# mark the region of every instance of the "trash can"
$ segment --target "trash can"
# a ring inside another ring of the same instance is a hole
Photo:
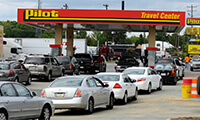
[[[182,98],[186,99],[191,97],[191,90],[192,78],[185,78],[183,79],[182,88]]]

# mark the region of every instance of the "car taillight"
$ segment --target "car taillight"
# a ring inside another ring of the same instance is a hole
[[[116,83],[113,88],[122,88],[120,84]]]
[[[15,73],[13,72],[15,71],[11,70],[10,69],[9,76],[11,76]]]
[[[91,61],[90,64],[93,65],[93,61]]]
[[[47,67],[45,65],[43,69],[45,70],[43,71],[47,71]]]
[[[42,90],[41,95],[41,97],[45,97],[45,90]]]
[[[174,67],[175,71],[177,68],[175,64]]]
[[[147,79],[145,78],[141,78],[137,80],[137,82],[144,81]]]
[[[173,71],[172,69],[171,75],[175,75],[174,69]]]
[[[75,96],[76,97],[81,97],[82,95],[81,90],[79,89],[77,89]]]
[[[70,65],[69,68],[72,69],[72,65]]]

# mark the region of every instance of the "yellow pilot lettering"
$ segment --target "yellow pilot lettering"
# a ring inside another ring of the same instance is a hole
[[[51,11],[34,10],[25,10],[25,19],[29,19],[33,17],[34,18],[38,18],[39,16],[39,18],[43,17],[47,18],[58,17],[58,11],[53,10]]]
[[[178,14],[173,14],[175,13],[170,14],[166,14],[162,12],[160,15],[160,18],[163,19],[180,19],[180,15]]]

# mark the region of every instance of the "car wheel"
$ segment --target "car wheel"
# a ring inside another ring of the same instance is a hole
[[[4,111],[0,111],[0,120],[8,120],[5,112]]]
[[[76,75],[80,75],[80,70],[78,68]]]
[[[122,104],[125,104],[123,105],[127,104],[128,100],[128,96],[127,93],[125,93],[123,99],[122,100]]]
[[[200,94],[200,75],[197,79],[197,92],[199,96]]]
[[[106,68],[105,66],[103,72],[106,72]]]
[[[113,109],[114,103],[114,97],[115,96],[111,95],[110,94],[109,105],[106,106],[108,110],[109,109]]]
[[[171,84],[176,85],[177,83],[177,77],[175,77],[173,83]]]
[[[62,70],[61,77],[64,76],[64,70],[63,72]]]
[[[162,80],[160,80],[159,85],[160,86],[156,89],[158,90],[162,90],[162,86],[163,84]]]
[[[92,114],[94,110],[94,103],[93,99],[90,98],[88,102],[88,111],[87,109],[88,114]]]
[[[133,97],[133,100],[137,100],[138,95],[138,91],[136,87],[135,94]]]
[[[51,81],[52,77],[51,73],[49,73],[47,77],[47,81]]]
[[[185,76],[184,71],[182,73],[182,78]]]
[[[146,94],[151,94],[152,88],[151,84],[149,82],[148,88],[146,92],[148,93]]]
[[[193,71],[193,68],[191,66],[190,71]]]
[[[41,114],[39,118],[39,120],[50,120],[51,115],[50,114],[50,107],[46,105],[45,105],[42,110]]]
[[[19,78],[16,78],[15,77],[14,82],[19,82]]]
[[[31,85],[32,78],[29,76],[27,80],[26,85]]]

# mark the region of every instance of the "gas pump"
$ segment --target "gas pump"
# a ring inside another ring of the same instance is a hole
[[[51,55],[54,56],[61,56],[61,55],[62,51],[61,53],[62,49],[62,48],[60,44],[52,44],[50,45],[51,49]]]

